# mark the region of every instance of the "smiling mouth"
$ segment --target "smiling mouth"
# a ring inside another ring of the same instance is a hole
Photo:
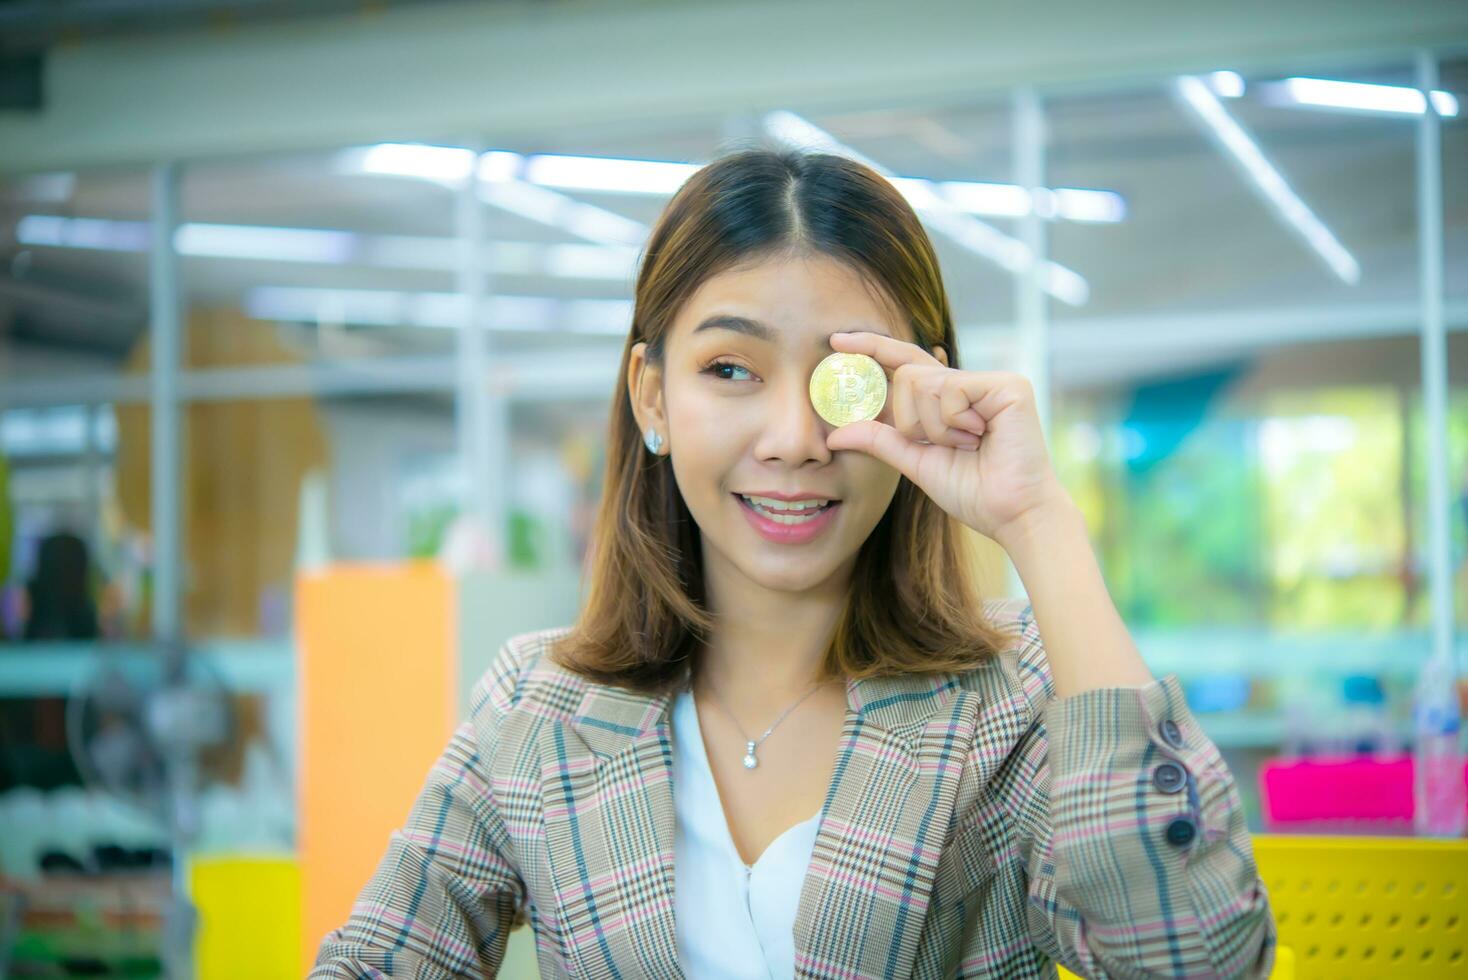
[[[761,516],[776,523],[787,525],[799,525],[813,521],[826,512],[840,505],[841,501],[833,498],[818,504],[811,501],[777,502],[769,498],[752,498],[744,494],[734,493],[733,496],[743,505]]]

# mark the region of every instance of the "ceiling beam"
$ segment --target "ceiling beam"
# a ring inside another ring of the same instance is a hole
[[[494,142],[530,140],[575,128],[709,124],[723,115],[788,107],[804,113],[876,106],[919,107],[1004,94],[1016,84],[1087,91],[1216,68],[1306,71],[1401,55],[1425,45],[1441,52],[1468,45],[1468,4],[1447,0],[1342,5],[1324,0],[1249,0],[1212,4],[1072,1],[1002,5],[956,0],[894,5],[881,0],[706,0],[700,2],[586,0],[564,4],[416,5],[344,16],[81,42],[56,47],[47,54],[41,111],[0,113],[0,174],[306,150],[384,140],[444,140],[476,135]]]

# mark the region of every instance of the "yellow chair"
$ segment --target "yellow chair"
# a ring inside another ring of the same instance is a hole
[[[299,863],[290,855],[217,854],[193,857],[189,863],[190,894],[198,913],[198,931],[195,941],[195,977],[199,980],[295,980],[300,977],[301,888]]]
[[[1279,930],[1280,943],[1271,980],[1311,980],[1349,975],[1354,978],[1419,976],[1440,977],[1468,975],[1468,942],[1464,921],[1468,914],[1468,841],[1381,837],[1262,835],[1253,837],[1255,855]],[[1060,967],[1061,978],[1076,976]]]
[[[1464,920],[1468,912],[1468,840],[1380,837],[1259,835],[1254,838],[1255,855],[1276,916],[1282,942],[1295,950],[1300,980],[1348,975],[1359,978],[1417,976],[1445,977],[1468,975],[1468,950]]]

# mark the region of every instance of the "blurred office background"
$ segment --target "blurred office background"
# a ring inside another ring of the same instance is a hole
[[[1058,467],[1087,516],[1112,594],[1155,673],[1177,672],[1200,720],[1233,765],[1253,831],[1294,829],[1262,793],[1267,766],[1349,754],[1399,760],[1411,748],[1411,687],[1436,642],[1462,663],[1468,576],[1468,7],[1452,3],[1153,6],[804,3],[121,2],[4,0],[0,18],[0,873],[13,895],[0,931],[30,968],[86,969],[86,955],[146,972],[179,893],[226,903],[237,875],[296,896],[307,924],[282,942],[293,964],[365,879],[354,875],[313,901],[307,800],[332,751],[308,745],[313,724],[424,671],[452,695],[423,709],[420,745],[405,752],[407,797],[379,801],[390,824],[466,707],[467,689],[506,636],[573,616],[639,247],[668,196],[699,163],[748,142],[840,148],[886,167],[921,211],[943,261],[965,368],[1022,370],[1037,382]],[[345,618],[398,617],[398,645],[358,671],[363,639],[332,626]],[[1398,812],[1301,819],[1298,829],[1412,833]],[[135,890],[113,918],[72,914],[110,873]],[[148,702],[171,707],[172,742],[150,735]]]

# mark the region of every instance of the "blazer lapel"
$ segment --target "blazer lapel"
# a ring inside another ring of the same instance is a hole
[[[546,850],[554,884],[557,917],[572,974],[585,976],[684,977],[678,963],[674,911],[675,808],[672,787],[672,748],[667,696],[654,697],[589,683],[568,725],[547,725],[542,728],[541,792],[546,831]]]
[[[948,831],[962,767],[973,743],[977,695],[961,690],[954,675],[904,675],[847,682],[848,706],[841,747],[798,906],[795,928],[795,974],[800,977],[889,977],[909,975],[926,915],[937,865]]]
[[[906,976],[915,956],[964,761],[973,743],[977,695],[961,691],[954,675],[903,675],[846,682],[847,708],[837,760],[799,900],[794,939],[797,977]],[[669,695],[648,696],[590,683],[568,725],[545,725],[541,791],[559,924],[574,973],[684,977],[677,958],[674,862],[675,823]]]

